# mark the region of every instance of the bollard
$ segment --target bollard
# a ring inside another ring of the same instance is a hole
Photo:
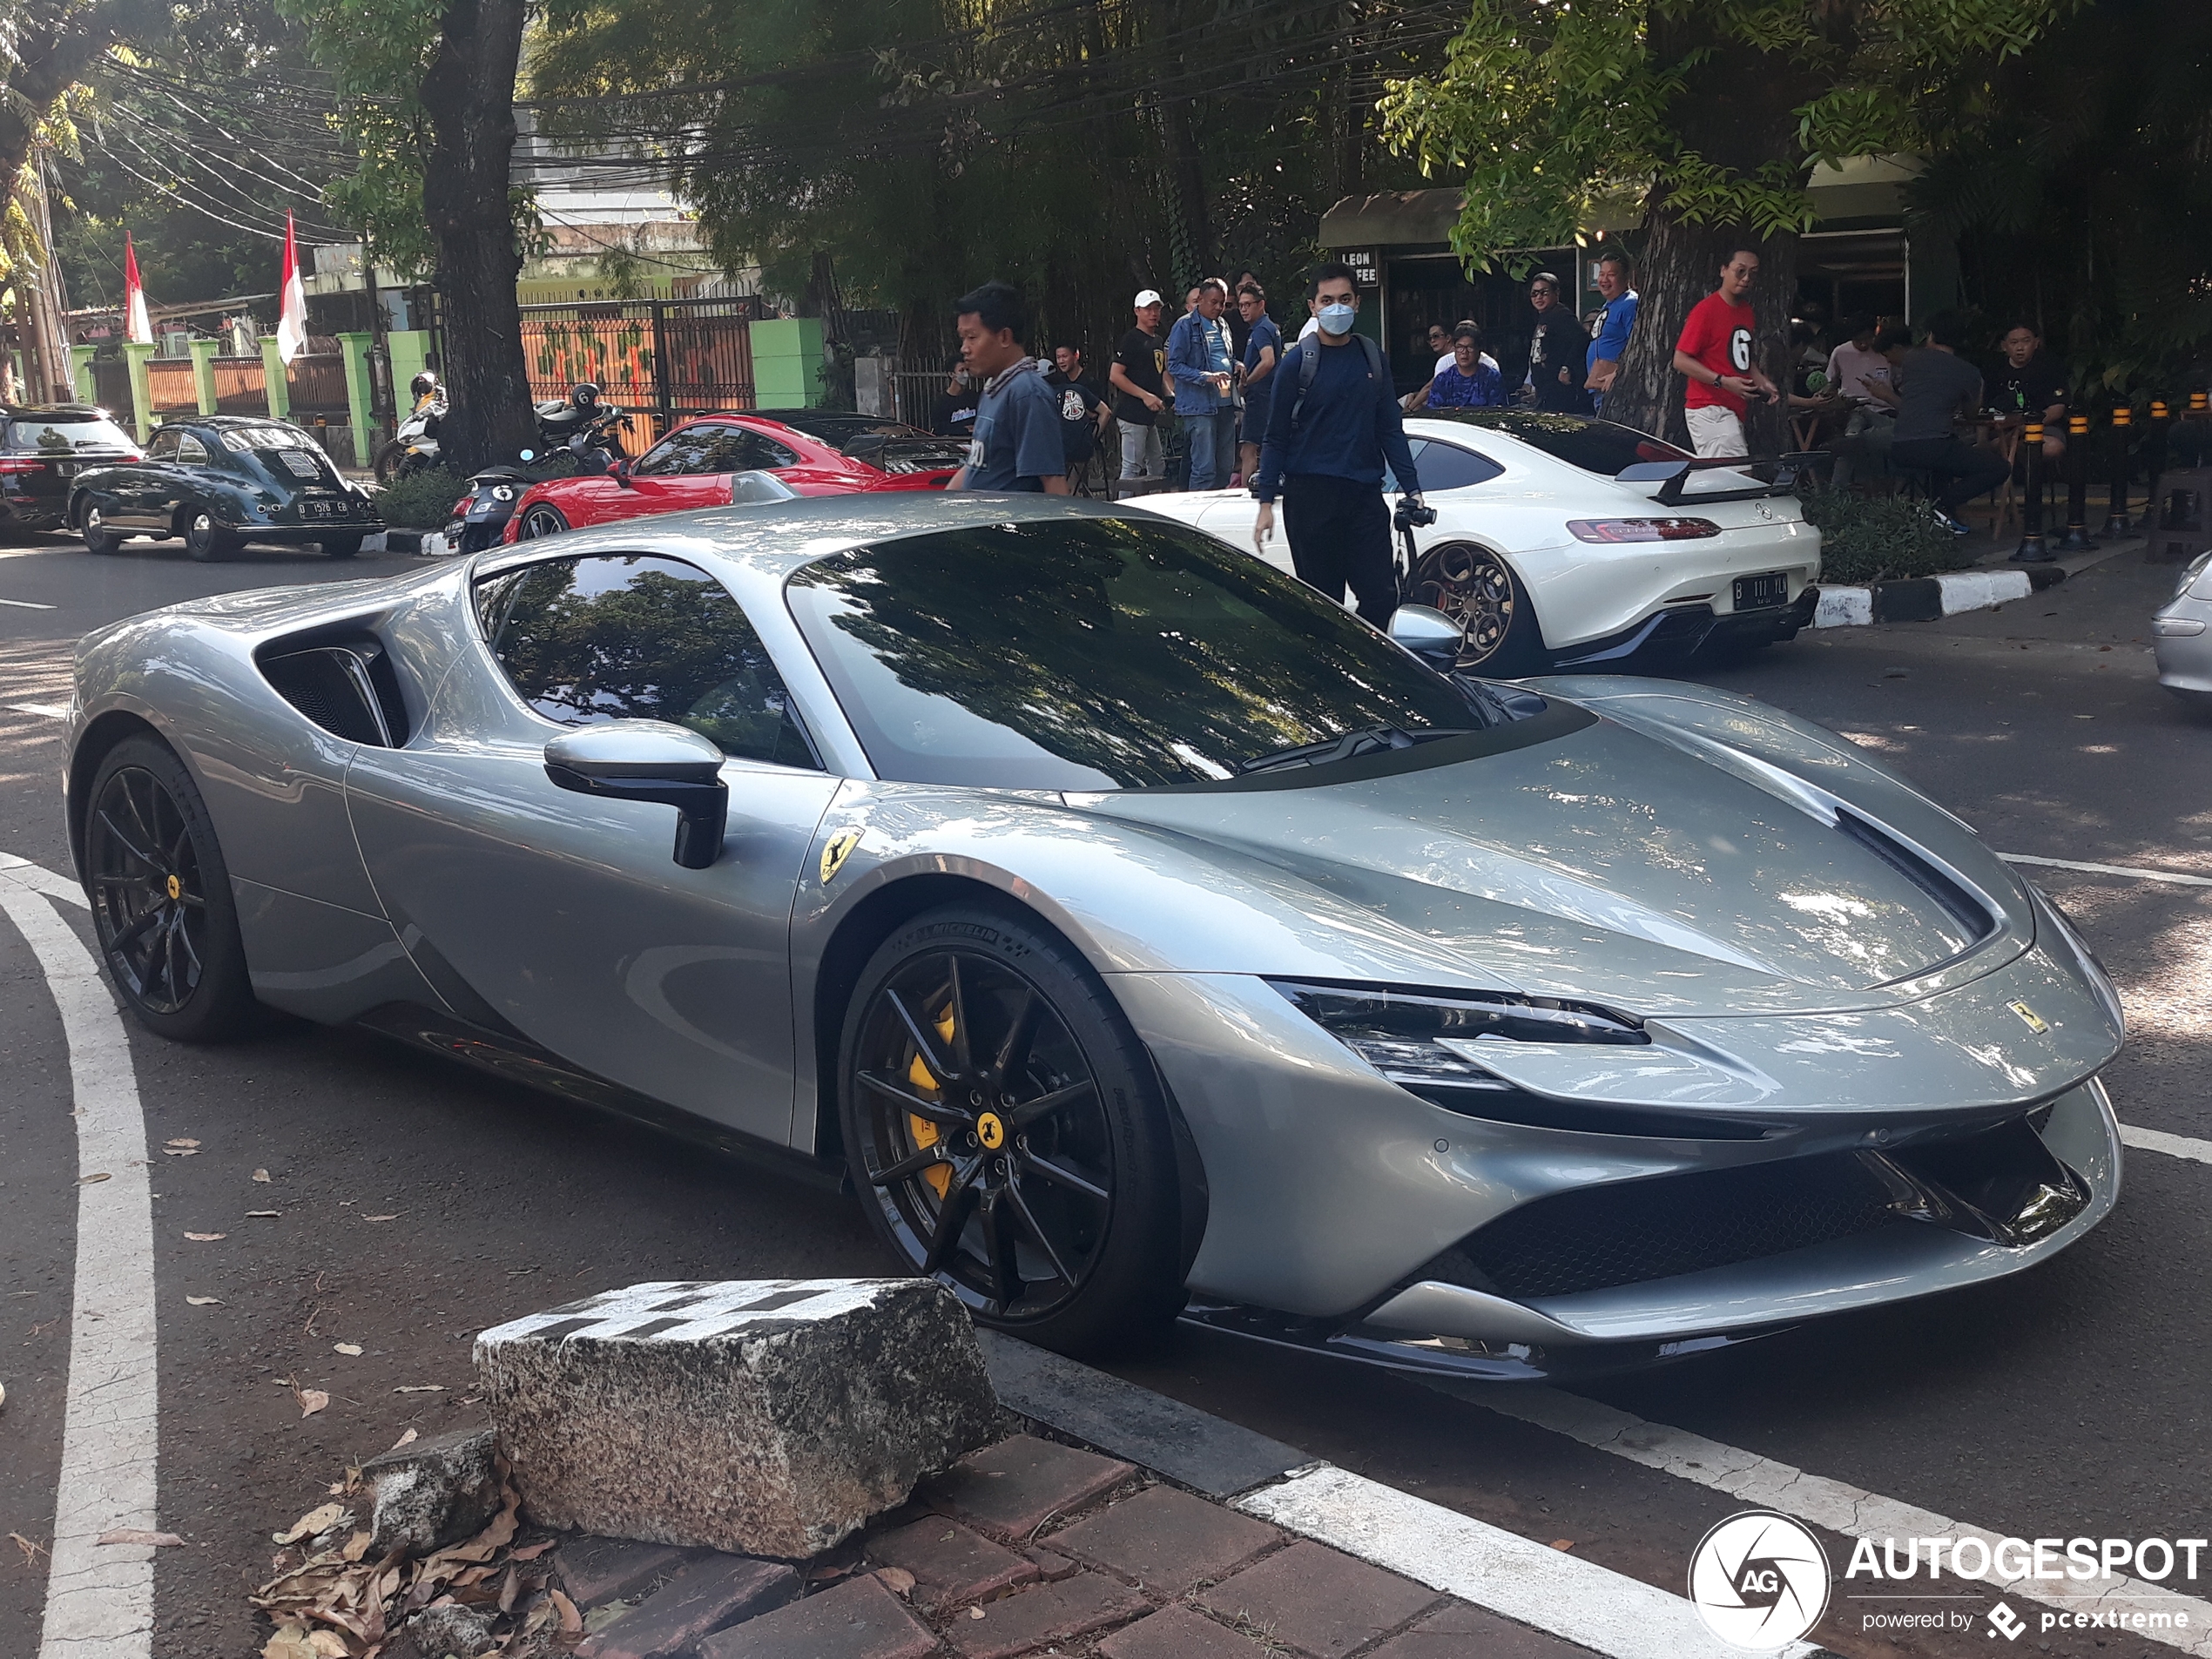
[[[2110,428],[2111,466],[2108,513],[2101,532],[2107,536],[2126,536],[2133,528],[2128,510],[2129,468],[2129,440],[2132,429],[2132,408],[2123,403],[2112,409]]]
[[[2031,563],[2053,562],[2057,556],[2048,549],[2043,532],[2042,465],[2043,423],[2032,420],[2025,425],[2021,442],[2027,455],[2026,484],[2022,506],[2023,536],[2019,547],[2012,556],[2013,561]]]
[[[2150,525],[2155,527],[2163,522],[2162,506],[2160,497],[2159,482],[2165,470],[2169,412],[2164,400],[2154,399],[2151,405],[2149,436],[2143,453],[2147,480],[2148,515]]]
[[[2097,544],[2091,536],[2087,525],[2087,437],[2089,423],[2087,415],[2076,414],[2068,417],[2062,464],[2067,489],[2067,521],[2064,533],[2058,544],[2058,551],[2069,553],[2093,550]]]

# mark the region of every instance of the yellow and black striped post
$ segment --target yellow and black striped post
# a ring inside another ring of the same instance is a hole
[[[2072,414],[2067,419],[2067,437],[2061,461],[2067,489],[2067,523],[2057,547],[2060,552],[2081,552],[2094,550],[2097,544],[2087,529],[2088,459],[2087,455],[2089,421],[2086,414]]]
[[[2030,420],[2023,429],[2021,442],[2026,456],[2025,491],[2022,506],[2023,538],[2012,558],[2018,562],[2051,562],[2058,556],[2047,547],[2043,531],[2043,502],[2042,452],[2045,428],[2040,421]]]
[[[2168,439],[2170,419],[2168,405],[2162,399],[2153,399],[2150,411],[2150,432],[2144,455],[2149,506],[2147,509],[2150,527],[2164,522],[2160,497],[2159,482],[2166,469]]]
[[[2128,509],[2130,462],[2129,443],[2132,434],[2132,408],[2124,402],[2112,409],[2109,433],[2110,484],[2107,516],[2101,532],[2108,536],[2128,535],[2133,528]]]

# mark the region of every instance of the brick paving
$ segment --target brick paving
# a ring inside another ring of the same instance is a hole
[[[971,1455],[868,1532],[815,1563],[813,1594],[789,1564],[604,1539],[567,1540],[556,1563],[590,1627],[577,1659],[1020,1659],[1052,1653],[1058,1659],[1593,1659],[1585,1650],[1486,1613],[1312,1541],[1300,1540],[1110,1459],[1022,1434]]]

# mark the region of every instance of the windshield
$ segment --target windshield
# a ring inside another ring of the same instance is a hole
[[[791,609],[879,775],[887,780],[1089,791],[1233,779],[1253,760],[1377,727],[1413,732],[1484,727],[1494,718],[1474,698],[1311,589],[1234,548],[1167,521],[1101,517],[1032,521],[937,532],[832,556],[794,572],[786,587]]]
[[[1500,411],[1420,411],[1421,419],[1450,419],[1502,431],[1581,470],[1611,478],[1636,463],[1690,460],[1689,454],[1653,435],[1618,423],[1570,415],[1518,409]]]
[[[15,450],[50,454],[67,454],[83,450],[136,449],[132,439],[111,421],[101,416],[41,415],[12,420],[9,428],[9,445]]]

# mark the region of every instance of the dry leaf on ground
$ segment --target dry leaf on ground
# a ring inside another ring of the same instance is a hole
[[[448,1392],[447,1386],[440,1385],[422,1385],[397,1386],[392,1391],[396,1394],[409,1394],[441,1392]]]
[[[256,1169],[252,1175],[252,1180],[257,1183],[268,1183],[271,1178],[268,1171],[265,1169]]]
[[[165,1142],[165,1146],[182,1148],[199,1148],[202,1143],[199,1139],[187,1137],[174,1137]]]
[[[351,1650],[344,1638],[334,1631],[319,1629],[310,1633],[307,1639],[312,1651],[322,1659],[347,1659]]]
[[[102,1533],[96,1540],[97,1545],[139,1545],[158,1547],[185,1547],[185,1541],[175,1534],[136,1528],[117,1528]]]
[[[163,1150],[165,1156],[179,1157],[197,1156],[198,1152],[197,1147],[165,1146]]]
[[[287,1545],[318,1534],[331,1527],[347,1513],[342,1505],[334,1502],[321,1505],[303,1515],[286,1532],[272,1535],[272,1541],[280,1545]]]
[[[395,1213],[388,1215],[368,1216],[361,1217],[363,1221],[370,1223],[380,1223],[388,1222],[399,1218]]]
[[[198,1306],[216,1305],[220,1305],[220,1299],[212,1297],[201,1297],[187,1296],[185,1299],[189,1305]]]
[[[411,1443],[419,1438],[418,1431],[411,1427],[404,1432],[391,1449],[396,1450]]]
[[[107,1181],[111,1178],[111,1172],[98,1172],[79,1177],[78,1184],[81,1185]]]
[[[886,1567],[877,1570],[875,1576],[889,1588],[902,1597],[908,1595],[914,1588],[916,1581],[914,1575],[906,1569],[894,1567]]]
[[[287,1624],[279,1629],[262,1649],[261,1659],[320,1659],[304,1629],[297,1624]]]
[[[5,1535],[8,1541],[16,1544],[24,1554],[24,1564],[27,1567],[35,1566],[38,1559],[49,1554],[45,1547],[29,1539],[17,1532],[11,1532]]]
[[[1557,1539],[1550,1541],[1549,1547],[1555,1550],[1563,1551],[1571,1550],[1575,1545],[1575,1541],[1567,1539]]]
[[[364,1351],[361,1345],[345,1342],[334,1344],[334,1352],[345,1355],[357,1357],[362,1354]]]
[[[186,1231],[183,1236],[188,1240],[197,1242],[212,1242],[223,1240],[227,1237],[226,1233],[221,1232],[206,1233]]]
[[[256,1211],[246,1212],[246,1218],[280,1218],[281,1212],[275,1211]]]

